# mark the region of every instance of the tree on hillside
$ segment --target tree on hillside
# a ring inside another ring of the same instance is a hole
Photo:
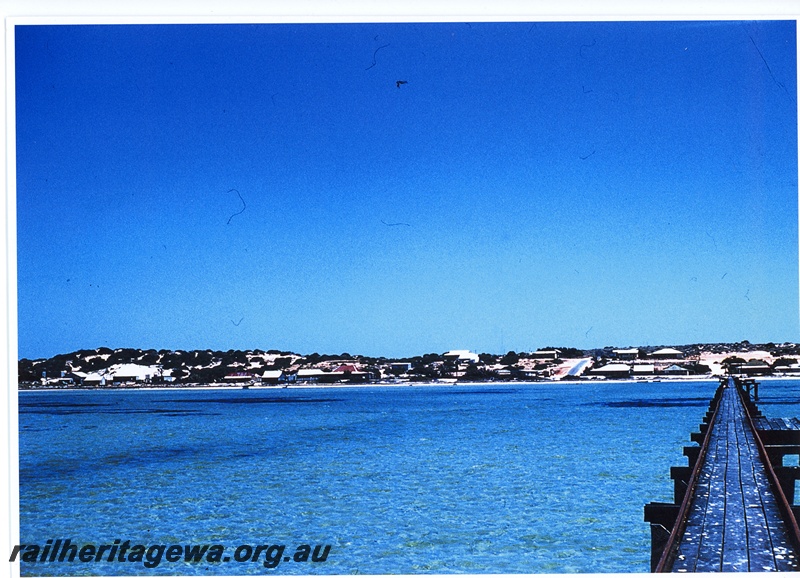
[[[482,353],[480,354],[479,355],[479,359],[482,363],[487,364],[494,364],[496,360],[497,359],[495,355],[490,354],[486,353]]]
[[[459,380],[470,381],[483,381],[489,379],[491,376],[485,367],[479,366],[474,363],[470,363],[467,367],[462,378]]]
[[[189,374],[187,370],[180,368],[176,368],[171,371],[171,376],[177,381],[184,381]]]
[[[96,350],[92,349],[82,349],[73,353],[74,356],[77,357],[83,358],[96,355]]]
[[[732,373],[733,366],[737,366],[744,365],[747,361],[737,356],[731,356],[724,359],[721,363],[721,365],[727,374]]]
[[[166,369],[172,369],[182,367],[184,364],[184,360],[185,356],[180,352],[170,352],[162,355],[160,363]]]
[[[187,362],[193,365],[198,365],[203,366],[210,365],[213,361],[215,356],[209,349],[204,351],[194,351]]]
[[[137,360],[140,354],[140,350],[131,348],[122,348],[111,353],[107,360],[109,365],[118,364],[123,364],[132,363]]]
[[[426,365],[423,365],[415,367],[408,371],[408,374],[414,377],[419,380],[428,380],[435,379],[441,377],[441,373],[433,367]]]
[[[291,355],[297,355],[293,352],[274,349],[271,349],[266,352],[267,353],[271,355],[284,355],[282,356]]]
[[[18,379],[20,383],[30,383],[39,379],[42,375],[36,373],[33,362],[27,359],[23,359],[18,362]]]
[[[247,356],[245,352],[238,350],[230,350],[222,356],[222,364],[225,366],[230,366],[235,364],[246,365],[248,364]]]
[[[292,364],[292,357],[288,356],[283,356],[279,357],[276,357],[272,365],[272,368],[277,369],[284,369],[290,367]]]
[[[228,368],[221,366],[216,366],[212,367],[205,367],[191,370],[189,376],[184,381],[195,383],[215,383],[222,382],[224,378],[229,372]]]
[[[148,350],[141,355],[138,360],[139,364],[148,366],[158,364],[160,356],[155,350]]]
[[[420,363],[423,365],[428,365],[435,362],[443,361],[442,355],[435,353],[428,353],[419,357],[419,356],[412,358],[415,363]]]
[[[500,364],[505,365],[514,365],[519,362],[520,357],[515,351],[510,351],[504,355],[499,361]]]
[[[75,361],[71,354],[59,354],[45,361],[41,364],[36,364],[36,370],[41,378],[41,372],[46,372],[46,377],[59,377],[62,371],[68,371],[71,367],[67,364]]]
[[[580,358],[585,356],[585,352],[583,350],[571,347],[548,347],[544,350],[557,350],[561,352],[560,357],[568,359]]]
[[[105,369],[111,365],[107,360],[105,360],[100,356],[95,356],[81,361],[81,370],[85,372],[95,372],[100,370]]]

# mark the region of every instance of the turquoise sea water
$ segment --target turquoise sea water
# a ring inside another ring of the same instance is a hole
[[[682,451],[705,412],[717,383],[658,383],[532,384],[426,387],[184,391],[60,391],[19,393],[21,544],[44,544],[49,539],[68,539],[77,544],[111,544],[116,539],[137,544],[221,544],[230,556],[238,545],[285,545],[288,556],[301,544],[332,546],[324,563],[286,561],[269,570],[260,562],[166,562],[150,569],[137,562],[22,563],[22,575],[461,573],[641,572],[649,571],[649,526],[642,521],[645,502],[672,500],[669,466],[686,464]],[[762,410],[768,416],[800,416],[800,381],[762,383]]]

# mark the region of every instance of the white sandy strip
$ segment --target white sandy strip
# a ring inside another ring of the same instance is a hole
[[[630,384],[651,385],[655,387],[664,382],[677,382],[684,383],[717,381],[722,375],[710,375],[708,376],[683,376],[653,377],[630,379],[590,379],[555,381],[551,380],[533,381],[496,381],[448,383],[436,382],[367,383],[357,384],[307,384],[299,385],[251,386],[245,389],[253,390],[312,389],[376,388],[431,387],[498,387],[535,385],[550,386],[578,386],[601,383],[614,384]],[[82,391],[86,392],[109,391],[121,392],[126,391],[225,391],[235,391],[242,390],[242,386],[206,385],[193,385],[184,387],[139,387],[117,388],[109,387],[99,388],[38,388],[17,390],[21,393],[37,392]],[[800,380],[800,376],[757,376],[758,381]]]

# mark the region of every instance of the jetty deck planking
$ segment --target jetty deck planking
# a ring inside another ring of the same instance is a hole
[[[783,519],[742,400],[732,382],[723,391],[713,425],[707,433],[709,437],[706,452],[700,467],[682,533],[676,540],[675,557],[670,569],[674,572],[735,572],[790,571],[799,569],[797,554],[792,546],[789,529]],[[783,431],[800,427],[800,420],[793,420],[757,418],[759,428],[768,428]]]

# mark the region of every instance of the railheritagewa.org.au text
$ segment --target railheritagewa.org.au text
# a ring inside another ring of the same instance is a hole
[[[278,544],[240,545],[230,549],[221,544],[163,544],[145,545],[126,540],[116,539],[110,544],[76,544],[70,539],[50,539],[44,544],[22,544],[13,546],[9,562],[86,564],[100,562],[125,564],[129,563],[140,564],[147,568],[155,568],[164,562],[169,563],[261,563],[266,568],[274,568],[283,562],[304,563],[320,563],[326,561],[331,549],[331,545],[318,545],[302,544],[293,548]]]

